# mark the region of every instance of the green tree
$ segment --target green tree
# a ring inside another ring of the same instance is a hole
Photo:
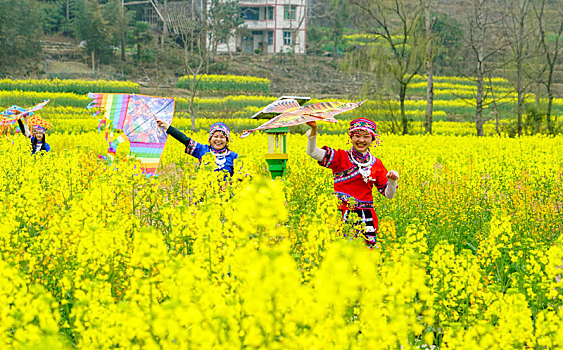
[[[141,21],[137,21],[133,27],[132,36],[132,41],[136,49],[135,58],[135,62],[138,66],[142,60],[142,48],[146,45],[151,42],[152,38],[150,25],[148,23]]]
[[[17,1],[9,0],[0,0],[0,71],[5,71],[6,67],[16,65],[21,65],[24,59],[41,57],[41,41],[42,33],[41,24],[39,20],[40,16],[39,3],[35,0],[21,0]],[[37,19],[35,20],[26,20],[28,19]]]
[[[455,66],[459,64],[461,56],[461,48],[464,35],[462,23],[444,13],[436,12],[432,12],[431,16],[433,21],[432,28],[432,34],[433,44],[435,48],[434,57],[435,70],[438,74],[445,75],[453,75],[456,70]]]
[[[40,0],[42,14],[41,21],[44,32],[49,34],[60,33],[64,35],[72,36],[73,33],[72,28],[72,23],[74,16],[77,11],[75,0]]]
[[[61,7],[63,0],[58,0],[56,1],[43,2],[41,8],[42,12],[41,25],[42,23],[43,32],[47,34],[58,33],[61,29],[62,23],[65,18],[63,13]]]
[[[103,11],[103,5],[99,5],[96,1],[78,0],[77,5],[78,11],[74,21],[74,26],[76,37],[86,42],[86,51],[91,57],[92,70],[95,71],[96,63],[108,63],[112,55],[111,47],[112,31],[110,24],[104,16]]]
[[[126,7],[122,6],[121,0],[109,0],[105,6],[104,4],[103,10],[104,18],[106,18],[111,25],[111,35],[113,44],[120,47],[122,61],[126,60],[125,54],[126,38],[127,32],[132,21],[132,13],[127,10]]]

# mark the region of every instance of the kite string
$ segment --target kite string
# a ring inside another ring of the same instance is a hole
[[[155,114],[150,108],[150,106],[145,103],[142,99],[138,99],[137,101],[139,101],[144,105],[146,109],[152,116],[152,118],[155,122],[156,124],[157,119]],[[154,129],[152,123],[150,126],[153,131],[158,135],[160,136],[164,135],[164,131],[160,128],[155,128]],[[170,103],[170,101],[162,107],[155,113],[158,113],[167,107]],[[139,128],[146,123],[143,123],[139,125],[134,129],[129,131],[130,134]]]

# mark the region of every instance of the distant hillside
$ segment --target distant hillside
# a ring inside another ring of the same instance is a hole
[[[241,54],[219,56],[221,70],[215,73],[256,76],[271,79],[271,94],[275,96],[286,94],[303,95],[320,98],[357,98],[366,76],[361,74],[352,74],[339,71],[331,57]],[[182,68],[169,62],[165,64],[137,68],[130,63],[121,69],[119,61],[110,66],[103,66],[94,73],[89,66],[80,48],[70,40],[59,40],[59,38],[51,38],[43,43],[44,56],[42,61],[35,70],[22,70],[8,75],[14,78],[30,77],[35,78],[62,78],[128,80],[139,82],[149,93],[176,96],[185,96],[187,92],[181,89],[176,89],[175,85]],[[555,88],[556,96],[563,96],[563,64],[556,67]]]
[[[361,74],[354,74],[344,73],[337,70],[331,58],[310,56],[284,56],[244,54],[218,56],[223,68],[220,72],[213,73],[253,76],[271,79],[271,95],[289,94],[298,95],[309,95],[313,97],[328,97],[353,98],[358,95],[364,78]],[[94,74],[80,53],[68,43],[57,43],[50,41],[45,52],[46,57],[35,77],[40,78],[111,79],[125,79],[139,82],[145,88],[162,93],[186,95],[186,90],[175,89],[175,84],[178,78],[178,72],[182,71],[181,66],[160,66],[137,68],[128,67],[130,74],[123,74],[114,66],[103,66]]]

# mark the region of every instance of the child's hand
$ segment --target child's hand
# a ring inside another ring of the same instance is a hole
[[[156,122],[158,126],[162,128],[166,131],[168,128],[169,126],[170,125],[162,121],[157,119]]]
[[[310,121],[306,123],[306,124],[312,128],[306,133],[307,137],[311,137],[316,135],[317,133],[317,126],[316,121]]]
[[[399,175],[397,171],[393,170],[390,171],[386,174],[388,180],[393,180],[395,181],[399,179]]]

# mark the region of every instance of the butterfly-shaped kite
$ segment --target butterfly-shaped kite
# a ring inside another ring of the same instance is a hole
[[[104,114],[100,120],[98,131],[104,125],[106,129],[106,139],[109,144],[108,155],[115,155],[117,145],[125,141],[125,136],[130,142],[130,150],[140,161],[144,173],[154,175],[168,135],[156,123],[157,119],[170,124],[172,120],[174,111],[174,99],[130,94],[89,93],[88,96],[93,100],[87,108],[101,107],[96,115],[103,110]],[[116,138],[113,137],[112,128],[123,131],[123,134]]]
[[[239,138],[244,138],[248,136],[253,132],[257,130],[263,130],[284,127],[293,126],[306,123],[310,121],[323,121],[335,123],[338,120],[333,117],[339,114],[356,108],[361,105],[364,101],[348,103],[346,102],[323,102],[300,106],[297,100],[293,99],[276,100],[259,112],[263,114],[268,113],[280,113],[279,115],[271,119],[265,123],[254,129],[244,131]]]
[[[33,115],[35,111],[42,109],[50,100],[46,100],[30,108],[25,109],[16,105],[14,105],[5,110],[0,113],[0,134],[7,133],[11,130],[12,127],[19,119]],[[40,119],[44,121],[42,118],[36,117]],[[50,125],[47,121],[46,123]]]

